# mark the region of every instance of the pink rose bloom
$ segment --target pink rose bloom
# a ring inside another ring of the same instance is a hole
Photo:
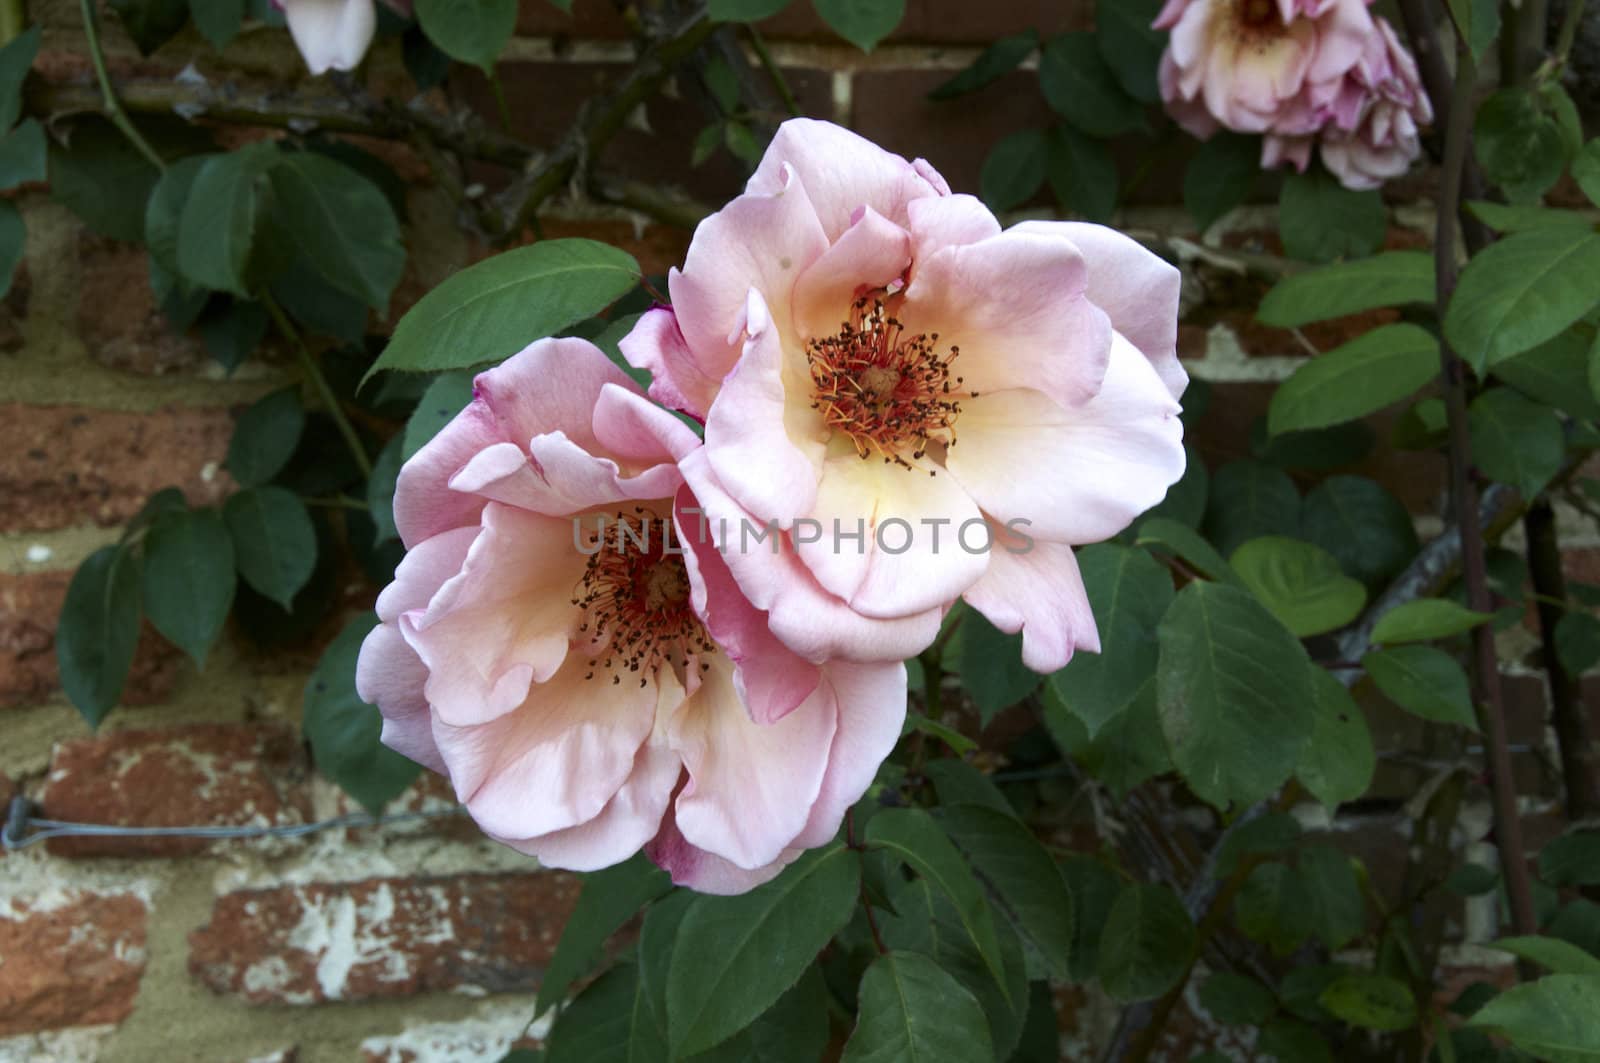
[[[1162,497],[1184,468],[1178,398],[1187,380],[1175,354],[1179,271],[1117,232],[1089,224],[1029,222],[1005,231],[978,199],[955,194],[923,160],[911,163],[829,123],[795,119],[782,126],[743,194],[698,227],[682,270],[668,276],[673,306],[650,311],[622,345],[629,360],[653,372],[652,396],[705,420],[705,447],[681,462],[733,576],[779,638],[806,659],[900,659],[925,649],[947,607],[961,597],[1006,632],[1023,632],[1023,660],[1036,671],[1058,670],[1077,648],[1099,649],[1072,546],[1109,538]],[[781,528],[768,542],[750,542],[743,528]]]
[[[345,71],[354,69],[364,56],[375,33],[376,15],[374,0],[274,0],[275,5],[283,11],[288,28],[311,73],[317,76],[331,69]],[[384,0],[392,9],[405,16],[411,15],[411,0]]]
[[[1153,25],[1171,31],[1170,43],[1162,58],[1158,79],[1167,111],[1185,129],[1204,140],[1221,127],[1244,133],[1306,134],[1321,124],[1321,110],[1330,104],[1346,73],[1362,58],[1374,28],[1365,0],[1168,0]]]
[[[476,379],[474,401],[401,469],[394,516],[408,553],[376,606],[381,623],[365,640],[358,664],[357,690],[382,711],[384,743],[450,778],[459,798],[485,833],[552,866],[586,871],[620,862],[644,847],[678,882],[708,892],[741,892],[770,878],[803,850],[829,841],[898,739],[905,710],[905,672],[902,664],[810,663],[781,646],[714,551],[697,540],[687,514],[697,507],[675,464],[700,446],[693,431],[639,394],[627,377],[585,340],[543,340]]]
[[[1359,90],[1361,102],[1353,122],[1331,124],[1321,133],[1320,152],[1324,164],[1350,189],[1378,188],[1384,181],[1403,175],[1421,154],[1419,127],[1432,122],[1432,107],[1422,84],[1416,62],[1387,21],[1379,17],[1369,56],[1346,80]]]

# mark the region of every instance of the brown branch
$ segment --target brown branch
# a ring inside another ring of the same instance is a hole
[[[1596,750],[1579,684],[1563,665],[1556,647],[1555,630],[1565,610],[1563,606],[1567,593],[1553,509],[1547,499],[1541,499],[1531,507],[1524,519],[1531,581],[1536,595],[1544,665],[1549,683],[1552,723],[1558,740],[1568,821],[1585,819],[1600,812],[1600,751]]]

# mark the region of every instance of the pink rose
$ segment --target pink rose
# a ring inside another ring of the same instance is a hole
[[[694,524],[695,499],[676,466],[700,446],[693,431],[642,397],[622,372],[584,340],[543,340],[476,379],[474,401],[402,469],[395,497],[395,519],[408,552],[377,606],[381,624],[367,637],[358,664],[357,691],[381,709],[385,744],[450,777],[459,799],[486,833],[552,866],[586,870],[615,864],[645,847],[679,882],[709,892],[739,892],[767,880],[803,850],[829,841],[898,739],[905,710],[904,665],[807,662],[779,643]]]
[[[283,11],[288,28],[311,73],[317,76],[331,69],[345,71],[353,69],[359,64],[370,44],[376,29],[376,12],[373,0],[274,0],[275,5]],[[411,0],[384,0],[392,9],[405,16],[411,15]]]
[[[1004,631],[1023,633],[1023,660],[1040,672],[1061,668],[1076,648],[1099,649],[1072,547],[1110,537],[1163,496],[1185,466],[1177,401],[1187,381],[1175,353],[1179,272],[1123,235],[1092,224],[1030,222],[1003,232],[993,215],[971,196],[955,195],[925,161],[909,162],[829,123],[795,119],[782,126],[744,193],[698,227],[682,270],[668,276],[673,305],[650,312],[622,345],[630,360],[654,373],[653,396],[705,420],[705,448],[680,463],[684,476],[717,526],[782,529],[769,544],[730,534],[718,544],[735,580],[785,643],[808,660],[903,658],[924,649],[953,600],[962,597]]]
[[[1361,60],[1374,27],[1364,0],[1169,0],[1153,25],[1171,31],[1170,43],[1162,58],[1158,81],[1168,113],[1193,135],[1205,139],[1219,126],[1245,133],[1305,134],[1318,127],[1345,74]]]
[[[1321,132],[1320,151],[1324,164],[1345,186],[1356,189],[1377,188],[1386,180],[1403,175],[1421,154],[1419,127],[1433,121],[1432,107],[1421,83],[1417,65],[1389,23],[1380,17],[1367,57],[1346,79],[1359,100],[1352,121],[1332,123]]]

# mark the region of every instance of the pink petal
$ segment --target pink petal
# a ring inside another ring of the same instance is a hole
[[[920,262],[945,246],[973,244],[999,235],[1001,231],[999,223],[983,203],[975,197],[965,194],[913,200],[908,207],[914,259]]]
[[[1105,371],[1111,328],[1105,313],[1084,297],[1089,273],[1084,258],[1068,239],[1035,232],[1010,231],[973,245],[947,247],[918,263],[901,316],[910,331],[939,334],[940,349],[960,348],[952,370],[964,379],[961,388],[986,392],[1012,387],[1035,387],[1064,405],[1078,405],[1093,396]]]
[[[597,816],[585,823],[524,840],[499,839],[517,850],[536,857],[544,866],[586,872],[623,862],[656,837],[682,769],[680,761],[664,742],[648,741],[638,750],[631,775]]]
[[[1089,223],[1029,221],[1018,225],[1014,231],[1052,233],[1066,238],[1078,247],[1087,265],[1086,296],[1109,316],[1112,327],[1149,358],[1174,398],[1180,398],[1189,380],[1177,356],[1177,327],[1181,282],[1181,271],[1133,239],[1108,227]]]
[[[906,230],[866,207],[856,222],[800,275],[794,290],[794,323],[802,337],[829,337],[837,334],[842,324],[849,320],[851,305],[862,290],[882,288],[903,276],[911,260],[910,239]]]
[[[774,878],[791,862],[801,854],[799,849],[788,850],[777,860],[761,868],[746,870],[689,843],[678,829],[670,804],[658,834],[645,850],[650,859],[670,874],[674,884],[712,895],[735,895],[744,893]]]
[[[282,0],[282,7],[288,28],[311,73],[317,76],[331,69],[345,71],[354,69],[360,62],[372,40],[376,27],[376,12],[372,0]]]
[[[1178,406],[1148,360],[1123,338],[1116,335],[1104,386],[1094,400],[1074,409],[1064,409],[1036,391],[1024,389],[989,394],[966,404],[958,424],[961,442],[947,453],[946,466],[985,511],[1004,523],[1018,518],[1032,523],[1020,530],[1037,538],[1072,544],[1096,543],[1121,531],[1132,519],[1162,499],[1168,487],[1181,476],[1185,463]]]
[[[483,498],[451,490],[447,484],[480,451],[505,440],[493,415],[484,403],[474,400],[402,466],[398,476],[393,508],[396,525],[403,543],[408,548],[449,530],[477,524],[485,502]]]
[[[629,464],[643,467],[674,462],[699,446],[701,441],[694,431],[680,419],[649,401],[634,389],[608,384],[601,391],[595,404],[592,420],[596,438],[603,452]],[[670,492],[648,497],[666,497]]]
[[[1033,671],[1050,674],[1065,666],[1077,648],[1097,653],[1100,647],[1096,626],[1072,547],[1059,543],[1017,537],[996,525],[996,544],[983,578],[963,595],[966,602],[985,616],[996,628],[1008,633],[1023,632],[1022,662]]]
[[[588,823],[599,815],[632,775],[638,752],[651,733],[658,710],[672,712],[684,694],[676,682],[640,686],[631,680],[614,685],[603,672],[585,680],[592,668],[576,655],[550,680],[532,687],[524,704],[485,723],[456,727],[435,715],[434,737],[460,799],[484,831],[502,840],[528,839]]]
[[[835,661],[826,666],[824,681],[832,686],[838,707],[838,724],[821,789],[804,829],[792,844],[800,848],[814,848],[827,843],[837,834],[845,813],[863,796],[876,777],[878,769],[893,750],[900,737],[906,713],[906,672],[902,663],[857,664]]]
[[[936,184],[925,177],[910,163],[839,125],[811,119],[795,118],[781,124],[756,171],[746,186],[746,194],[771,195],[787,186],[786,167],[797,175],[830,242],[839,238],[852,224],[854,212],[865,205],[901,227],[908,223],[907,205],[914,199],[940,194]]]
[[[562,431],[534,437],[525,452],[513,443],[496,444],[478,453],[450,482],[450,489],[536,513],[560,517],[629,500],[668,498],[682,481],[670,457],[634,476],[626,475],[614,460],[594,454],[568,439]]]
[[[711,376],[702,367],[684,337],[673,310],[668,307],[657,307],[643,314],[629,333],[618,345],[630,364],[651,373],[650,397],[670,409],[682,410],[702,420],[716,395],[725,366]],[[722,356],[722,344],[717,344],[715,354]]]
[[[681,758],[690,778],[674,803],[676,825],[688,842],[746,869],[753,870],[776,861],[805,826],[823,778],[838,717],[832,687],[819,687],[806,701],[775,723],[763,725],[753,722],[735,687],[732,663],[715,656],[699,687],[669,721],[670,742]]]
[[[460,572],[445,583],[424,610],[412,610],[401,617],[400,627],[429,670],[427,698],[441,719],[456,726],[481,723],[518,708],[530,694],[530,685],[548,680],[567,657],[568,643],[582,617],[570,601],[585,569],[585,556],[575,547],[573,521],[537,515],[491,502],[484,511],[482,531],[474,541]]]
[[[680,466],[695,495],[699,514],[680,506],[678,520],[686,541],[708,541],[714,544],[751,604],[767,613],[769,628],[778,639],[806,660],[899,661],[922,652],[935,638],[943,616],[942,608],[892,620],[871,619],[851,609],[844,601],[822,589],[783,533],[766,528],[731,498],[711,470],[703,449],[686,457]]]
[[[807,530],[798,524],[793,535],[798,553],[822,587],[846,601],[855,610],[869,617],[907,617],[946,606],[981,576],[987,562],[986,554],[961,548],[959,530],[970,521],[982,527],[983,519],[969,494],[956,479],[927,460],[911,460],[909,469],[874,457],[863,459],[853,451],[826,460],[810,517],[817,523]]]
[[[428,671],[393,624],[380,624],[369,633],[363,643],[357,663],[356,688],[360,699],[378,707],[383,718],[380,735],[383,744],[429,769],[443,773],[446,769],[432,737],[431,711],[423,693]]]
[[[805,189],[792,175],[769,190],[750,190],[698,225],[687,254],[683,271],[669,273],[668,282],[677,321],[700,373],[710,380],[721,381],[740,356],[748,293],[754,287],[775,312],[780,333],[790,332],[789,314],[794,284],[800,273],[826,250],[828,243]]]
[[[712,406],[706,424],[705,451],[712,466],[727,490],[747,509],[764,520],[775,520],[784,528],[810,509],[815,495],[822,445],[815,439],[797,439],[790,434],[790,417],[815,419],[804,402],[787,396],[782,363],[782,344],[778,330],[773,327],[760,294],[752,289],[749,295],[744,353],[724,382],[722,390]]]

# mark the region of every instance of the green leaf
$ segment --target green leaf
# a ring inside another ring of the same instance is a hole
[[[1008,210],[1030,199],[1043,184],[1046,174],[1047,142],[1045,134],[1039,130],[1023,130],[1000,140],[990,151],[984,162],[980,178],[981,197],[996,212]]]
[[[184,28],[189,18],[190,0],[108,0],[110,6],[118,15],[125,28],[143,55],[149,55]]]
[[[1287,956],[1311,935],[1310,919],[1311,895],[1303,878],[1295,869],[1281,863],[1269,862],[1255,866],[1235,898],[1235,916],[1240,930],[1249,937],[1268,946],[1275,956]]]
[[[1106,993],[1120,1004],[1152,999],[1169,990],[1187,970],[1196,950],[1196,931],[1180,900],[1165,886],[1131,883],[1120,892],[1104,923],[1100,944],[1097,974]]]
[[[231,374],[264,340],[268,323],[267,311],[258,303],[228,298],[223,307],[204,314],[199,325],[205,347],[213,360]]]
[[[1314,725],[1309,662],[1299,642],[1248,593],[1227,585],[1196,582],[1181,590],[1159,626],[1160,657],[1157,686],[1161,725],[1177,768],[1196,795],[1222,810],[1231,803],[1248,804],[1267,797],[1291,775]]]
[[[62,605],[55,636],[56,659],[63,691],[93,729],[119,701],[139,638],[141,617],[140,568],[138,557],[126,546],[105,546],[92,553],[74,573]]]
[[[1121,891],[1124,883],[1121,875],[1100,860],[1088,855],[1074,853],[1066,856],[1058,864],[1074,900],[1075,920],[1070,982],[1085,982],[1096,976],[1102,930],[1110,911]]]
[[[905,0],[812,0],[815,10],[825,23],[842,37],[869,54],[879,42],[893,31],[903,19],[905,11]]]
[[[9,190],[26,183],[43,181],[47,179],[48,167],[48,148],[43,128],[36,119],[28,118],[0,140],[0,190]]]
[[[302,726],[318,770],[374,815],[409,785],[421,771],[420,766],[381,744],[382,718],[376,708],[363,702],[355,691],[356,664],[364,638],[378,623],[376,615],[368,612],[351,620],[324,652],[305,687]]]
[[[1546,845],[1539,855],[1539,871],[1541,879],[1548,885],[1559,887],[1600,885],[1600,832],[1580,831],[1558,837]]]
[[[1498,36],[1500,28],[1500,17],[1499,6],[1496,0],[1448,0],[1447,6],[1458,33],[1467,44],[1475,62],[1481,60],[1484,51]]]
[[[942,1063],[990,1063],[994,1058],[987,1022],[977,1000],[958,982],[929,958],[913,952],[893,952],[878,957],[863,975],[859,992],[860,1005],[858,1022],[844,1048],[842,1063],[899,1063],[918,1060],[938,1060]]]
[[[80,218],[94,232],[113,239],[136,242],[142,239],[145,206],[160,173],[108,120],[93,115],[73,124],[66,145],[53,143],[48,147],[50,195]]]
[[[1557,655],[1563,667],[1572,675],[1581,675],[1600,661],[1600,620],[1589,614],[1566,611],[1558,622],[1554,633]]]
[[[1272,992],[1253,978],[1228,972],[1220,972],[1210,976],[1200,987],[1199,998],[1201,1004],[1214,1020],[1225,1025],[1240,1026],[1254,1026],[1265,1022],[1277,1009],[1277,1002]]]
[[[178,225],[177,263],[180,274],[192,284],[223,290],[249,299],[255,279],[250,268],[258,224],[266,212],[271,194],[268,175],[278,151],[269,141],[210,157],[194,176]]]
[[[239,33],[245,16],[246,0],[190,0],[190,9],[193,20],[203,36],[218,50],[225,48]]]
[[[1590,224],[1582,214],[1575,211],[1550,209],[1542,207],[1510,206],[1489,201],[1471,201],[1467,205],[1471,213],[1497,232],[1508,233],[1571,225],[1586,226]]]
[[[1260,139],[1223,130],[1200,145],[1184,174],[1183,197],[1185,205],[1200,230],[1205,231],[1217,220],[1244,202],[1249,195],[1260,169]],[[1106,0],[1114,6],[1120,6],[1113,0]]]
[[[1445,883],[1445,888],[1458,896],[1465,897],[1480,896],[1495,889],[1499,881],[1499,875],[1495,870],[1476,863],[1465,863],[1450,874]]]
[[[1381,247],[1387,230],[1387,212],[1377,190],[1357,191],[1345,188],[1327,171],[1319,167],[1304,174],[1291,174],[1285,177],[1279,203],[1279,232],[1286,252],[1293,258],[1318,262],[1373,254]]]
[[[462,371],[441,373],[428,386],[406,425],[402,455],[405,460],[409,460],[470,402],[473,396],[473,373]]]
[[[541,1014],[562,999],[573,982],[591,970],[600,959],[605,941],[645,906],[672,888],[670,878],[641,852],[627,861],[586,875],[577,902],[563,929],[554,953],[543,973],[534,1009],[535,1014]]]
[[[1074,930],[1073,899],[1058,868],[1033,833],[1012,814],[981,805],[967,804],[941,808],[939,819],[959,849],[965,853],[980,878],[998,899],[998,905],[1019,935],[1043,957],[1056,978],[1069,978]]]
[[[1094,34],[1087,32],[1069,32],[1050,38],[1042,49],[1039,66],[1039,85],[1050,107],[1079,130],[1093,137],[1108,138],[1145,127],[1143,107],[1122,89],[1117,77],[1102,56]]]
[[[1504,388],[1495,388],[1480,394],[1471,404],[1469,415],[1473,460],[1489,478],[1514,486],[1526,498],[1532,499],[1558,472],[1565,455],[1565,441],[1560,423],[1549,408]]]
[[[1540,403],[1551,406],[1580,420],[1600,422],[1600,404],[1589,382],[1593,352],[1600,350],[1595,330],[1581,322],[1533,349],[1497,362],[1492,369],[1493,376]]]
[[[1344,685],[1319,667],[1312,674],[1314,724],[1311,737],[1302,750],[1294,773],[1302,785],[1325,806],[1331,808],[1362,796],[1371,784],[1375,768],[1375,752],[1365,716]]]
[[[1209,496],[1209,472],[1199,452],[1191,444],[1185,444],[1186,463],[1182,477],[1169,488],[1165,498],[1145,512],[1144,519],[1155,518],[1170,519],[1191,528],[1197,528],[1201,523]]]
[[[372,473],[367,482],[368,513],[375,527],[375,545],[398,539],[399,533],[396,526],[393,507],[397,480],[403,462],[402,451],[404,440],[402,435],[395,435],[385,446],[374,463]]]
[[[924,767],[924,775],[934,785],[940,804],[947,806],[962,804],[980,805],[1017,819],[1016,812],[999,788],[989,777],[965,761],[948,757],[931,761]]]
[[[1101,56],[1114,73],[1123,91],[1137,101],[1148,104],[1159,103],[1160,97],[1156,74],[1166,41],[1163,33],[1151,27],[1161,7],[1161,0],[1097,0],[1095,10],[1095,33]]]
[[[24,81],[38,54],[42,37],[42,30],[37,24],[20,33],[0,48],[0,132],[9,131],[17,124],[22,108],[22,89]]]
[[[303,504],[294,494],[280,487],[266,486],[244,490],[230,497],[224,505],[224,517],[233,540],[237,567],[244,580],[259,593],[288,610],[295,595],[306,583],[315,567],[317,548],[315,530]]]
[[[1309,920],[1312,932],[1331,953],[1339,950],[1359,936],[1365,927],[1365,905],[1354,863],[1348,855],[1330,845],[1316,844],[1303,847],[1299,852],[1297,869],[1306,885],[1310,901]]]
[[[1476,731],[1477,726],[1467,679],[1459,664],[1447,654],[1428,646],[1399,646],[1370,652],[1363,657],[1362,663],[1374,682],[1384,694],[1402,708],[1422,718],[1438,722],[1458,724]]]
[[[1269,536],[1248,540],[1233,553],[1230,563],[1249,589],[1291,632],[1302,638],[1339,628],[1355,618],[1366,601],[1366,591],[1360,583],[1343,575],[1335,558],[1309,542],[1285,537]]]
[[[1153,693],[1153,679],[1157,658],[1155,631],[1175,595],[1170,574],[1144,550],[1111,544],[1086,547],[1077,557],[1086,593],[1092,607],[1101,643],[1100,654],[1076,654],[1068,665],[1047,680],[1062,704],[1083,724],[1092,740],[1105,725],[1128,709],[1142,692]]]
[[[713,19],[719,21],[754,22],[773,16],[788,6],[791,0],[711,0],[708,4],[708,15]]]
[[[26,246],[26,227],[20,213],[11,201],[0,201],[0,299],[8,294],[13,284],[16,270],[23,260]]]
[[[1300,527],[1300,498],[1292,480],[1280,469],[1255,459],[1244,459],[1231,462],[1217,470],[1212,477],[1204,531],[1221,554],[1230,555],[1247,540],[1270,535],[1295,536]]]
[[[292,234],[298,249],[329,285],[383,312],[405,266],[406,254],[395,212],[379,187],[354,170],[324,155],[308,151],[283,154],[270,170],[272,224]]]
[[[1094,221],[1107,221],[1116,206],[1119,182],[1116,165],[1105,143],[1084,134],[1071,126],[1063,124],[1050,129],[1047,157],[1047,177],[1053,192],[1064,209]]]
[[[1270,1060],[1276,1060],[1280,1063],[1333,1063],[1333,1057],[1324,1034],[1315,1028],[1292,1018],[1280,1016],[1267,1024],[1261,1031],[1257,1041],[1257,1051]]]
[[[450,57],[475,66],[492,76],[495,63],[515,29],[517,13],[517,0],[415,0],[416,18],[427,38]]]
[[[1600,976],[1556,974],[1537,981],[1516,986],[1497,996],[1472,1016],[1468,1025],[1498,1031],[1516,1047],[1538,1058],[1556,1063],[1590,1063],[1600,1056]]]
[[[1410,989],[1404,982],[1382,975],[1362,973],[1350,973],[1341,977],[1328,986],[1318,997],[1319,1003],[1341,1021],[1366,1029],[1391,1032],[1407,1029],[1418,1021],[1417,1005]]]
[[[775,880],[738,897],[697,897],[688,907],[674,941],[666,990],[669,1039],[673,1056],[687,1056],[715,1046],[748,1025],[789,989],[854,911],[859,883],[859,860],[854,852],[837,845],[805,855]]]
[[[1433,303],[1435,280],[1432,254],[1420,251],[1387,251],[1365,258],[1337,263],[1293,274],[1279,281],[1262,301],[1256,317],[1266,324],[1286,329],[1377,308]]]
[[[1427,598],[1404,603],[1390,609],[1380,617],[1372,632],[1371,641],[1376,644],[1391,644],[1439,639],[1462,633],[1491,619],[1489,614],[1472,611],[1449,599]]]
[[[928,93],[931,100],[948,100],[976,91],[1014,69],[1039,46],[1038,32],[1030,28],[1020,33],[1001,38],[989,46],[967,67]]]
[[[1298,821],[1288,813],[1268,810],[1251,818],[1231,824],[1218,845],[1213,874],[1218,880],[1234,875],[1248,859],[1284,853],[1299,841],[1302,832]]]
[[[1474,122],[1473,141],[1476,157],[1489,181],[1502,189],[1513,203],[1534,202],[1559,179],[1568,159],[1566,138],[1557,117],[1548,111],[1537,94],[1524,87],[1497,90],[1480,104]]]
[[[453,275],[422,298],[398,323],[391,341],[368,374],[382,370],[431,371],[468,368],[502,361],[538,338],[550,336],[604,309],[638,282],[638,264],[624,252],[595,241],[580,239],[546,240],[497,255]]]
[[[964,688],[978,709],[985,727],[998,712],[1023,700],[1039,686],[1044,677],[1022,663],[1022,635],[1003,633],[974,609],[965,615],[956,637],[956,667]]]
[[[1420,549],[1413,522],[1403,504],[1378,483],[1365,477],[1340,475],[1326,479],[1306,494],[1301,507],[1301,536],[1336,557],[1342,570],[1371,588],[1381,587],[1408,564]]]
[[[696,901],[697,895],[690,891],[674,889],[648,906],[641,926],[638,950],[641,986],[656,1028],[659,1032],[660,1050],[642,1060],[667,1058],[666,1036],[668,1019],[667,996],[671,964],[674,956],[676,935],[691,904]]]
[[[921,713],[912,711],[907,714],[904,734],[913,731],[926,734],[942,742],[958,755],[965,755],[977,749],[977,743],[952,728]]]
[[[817,1063],[827,1047],[830,1031],[828,990],[818,967],[812,966],[796,984],[749,1026],[717,1048],[693,1057],[692,1063]]]
[[[145,612],[160,634],[186,652],[203,670],[207,653],[220,633],[232,605],[236,584],[233,546],[225,524],[216,510],[184,510],[167,513],[155,520],[144,540],[143,601]]]
[[[300,400],[298,386],[291,386],[267,395],[245,410],[237,420],[224,465],[241,487],[255,487],[267,483],[283,469],[296,450],[305,426],[305,410]]]
[[[181,159],[170,165],[155,184],[145,207],[144,238],[152,259],[171,274],[177,274],[180,221],[194,182],[200,171],[214,155],[197,155]]]
[[[1590,201],[1600,207],[1600,137],[1588,142],[1574,159],[1571,165],[1571,174]]]
[[[1557,227],[1512,234],[1473,256],[1464,269],[1443,321],[1445,334],[1464,360],[1477,372],[1556,336],[1594,306],[1597,298],[1589,279],[1600,274],[1600,235],[1586,228]]]
[[[1545,967],[1554,974],[1600,976],[1600,959],[1570,943],[1556,938],[1541,936],[1506,937],[1490,944],[1492,948],[1507,952]]]
[[[921,809],[904,808],[881,811],[873,817],[867,826],[866,839],[870,846],[885,848],[936,886],[955,905],[962,924],[996,981],[1004,985],[1004,969],[991,910],[977,881],[958,851],[933,819]]]
[[[1206,578],[1231,583],[1243,587],[1242,583],[1222,555],[1194,530],[1173,520],[1162,518],[1151,518],[1140,523],[1136,537],[1136,546],[1154,546],[1182,561]]]
[[[1401,323],[1381,326],[1306,362],[1273,394],[1268,413],[1269,430],[1274,434],[1326,426],[1360,418],[1407,397],[1439,374],[1439,341],[1419,326]]]
[[[560,1013],[548,1034],[542,1063],[654,1063],[667,1058],[664,1034],[649,1006],[645,983],[638,964],[618,963],[589,985]]]

